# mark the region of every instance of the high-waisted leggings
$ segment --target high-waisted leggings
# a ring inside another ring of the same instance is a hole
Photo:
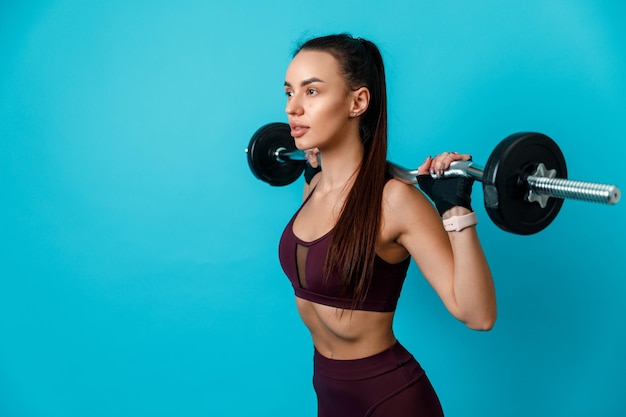
[[[314,374],[313,381],[318,401],[318,417],[390,417],[443,416],[443,412],[438,398],[427,376],[417,361],[399,342],[388,349],[375,355],[361,359],[351,360],[335,360],[327,358],[315,351],[314,360]]]

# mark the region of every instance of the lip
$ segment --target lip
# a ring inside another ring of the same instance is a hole
[[[303,136],[308,130],[308,126],[303,125],[299,124],[290,124],[291,132],[291,136],[294,138],[299,138]]]

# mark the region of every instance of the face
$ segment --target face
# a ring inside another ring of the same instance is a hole
[[[287,97],[286,111],[296,144],[299,149],[308,149],[316,147],[322,149],[345,136],[350,130],[352,115],[354,111],[354,92],[347,87],[345,78],[340,74],[338,61],[328,52],[302,50],[296,55],[287,69],[285,84],[285,90]]]

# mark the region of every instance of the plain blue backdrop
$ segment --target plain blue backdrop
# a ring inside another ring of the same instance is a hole
[[[499,140],[516,131],[537,130],[557,140],[567,159],[570,178],[626,185],[622,160],[626,149],[626,6],[620,0],[432,1],[150,1],[3,1],[0,13],[0,417],[159,416],[315,416],[315,399],[311,383],[312,344],[295,311],[292,291],[277,261],[277,243],[283,227],[300,203],[302,181],[276,189],[255,179],[248,169],[244,149],[255,130],[266,122],[285,121],[283,83],[292,50],[300,39],[335,32],[347,32],[376,41],[385,57],[388,75],[390,120],[390,160],[414,168],[429,154],[451,149],[469,152],[483,164]],[[396,316],[396,334],[425,367],[449,416],[617,416],[625,413],[626,291],[626,202],[615,207],[567,200],[558,218],[541,234],[523,237],[501,231],[489,221],[482,205],[482,189],[474,187],[480,234],[497,284],[499,319],[491,333],[472,332],[453,319],[413,265],[410,270]]]

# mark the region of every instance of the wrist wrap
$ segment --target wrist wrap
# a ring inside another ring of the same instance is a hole
[[[471,207],[471,193],[474,180],[470,178],[462,177],[454,177],[434,179],[432,176],[428,175],[419,175],[417,178],[419,186],[424,193],[433,201],[440,215],[449,209],[455,206],[461,206],[473,211]]]
[[[321,171],[321,165],[318,165],[318,167],[314,168],[307,161],[305,166],[304,173],[304,178],[307,184],[311,184],[310,183],[312,179],[317,173]]]

